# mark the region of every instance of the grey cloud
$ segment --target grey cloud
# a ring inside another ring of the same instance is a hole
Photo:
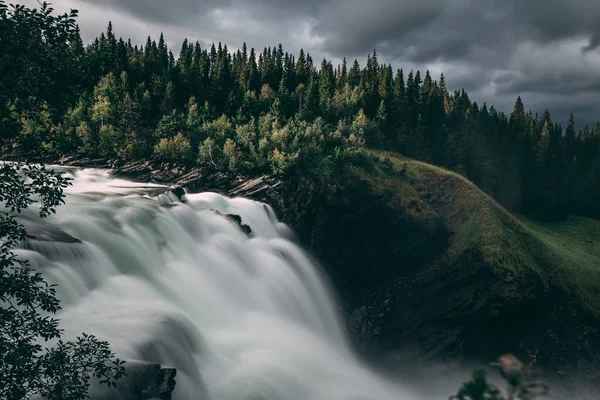
[[[512,8],[512,16],[526,26],[530,36],[533,35],[542,42],[548,42],[576,36],[584,36],[589,38],[600,33],[600,9],[597,0],[532,0],[528,1],[516,0],[510,0],[503,3],[507,6]]]
[[[406,0],[373,0],[369,1],[357,0],[331,0],[320,7],[317,17],[318,21],[315,27],[315,33],[324,38],[324,49],[329,53],[341,56],[352,54],[363,54],[381,45],[389,47],[393,46],[400,38],[413,31],[426,28],[441,15],[448,4],[448,0],[424,0],[417,2]]]
[[[209,1],[197,0],[180,0],[169,2],[162,0],[80,0],[84,3],[97,5],[101,4],[111,8],[124,10],[134,16],[157,23],[188,24],[192,26],[200,21],[210,23],[216,10],[236,10],[243,9],[254,17],[273,17],[293,14],[299,12],[306,12],[318,2],[314,0],[303,1],[285,0],[280,1],[274,0],[213,0]]]
[[[593,79],[583,76],[579,73],[574,71],[560,71],[560,73],[551,75],[539,75],[524,77],[514,75],[513,79],[508,79],[504,81],[494,81],[500,85],[499,94],[516,93],[533,92],[550,95],[564,95],[573,93],[592,92],[600,93],[600,76],[596,75]]]
[[[588,45],[583,48],[583,51],[586,52],[597,49],[600,47],[600,32],[597,32],[592,36]],[[598,23],[600,26],[600,21]]]
[[[189,21],[203,18],[202,9],[202,3],[192,0],[179,0],[170,4],[162,0],[81,0],[83,4],[100,5],[116,9],[120,9],[132,15],[144,20],[161,23],[177,23],[182,21]]]

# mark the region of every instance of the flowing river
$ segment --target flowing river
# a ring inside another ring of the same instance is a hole
[[[269,206],[243,198],[229,198],[213,193],[187,194],[184,205],[173,194],[153,196],[168,189],[112,178],[108,170],[64,169],[73,179],[73,185],[67,189],[66,205],[57,208],[57,214],[40,221],[34,208],[25,211],[22,222],[38,237],[18,252],[26,258],[52,282],[57,284],[63,309],[58,316],[68,339],[85,332],[108,342],[121,359],[156,363],[178,369],[173,399],[252,400],[359,400],[413,399],[418,397],[409,389],[380,376],[359,360],[352,350],[330,290],[317,265],[290,237],[290,229],[278,221]],[[238,225],[221,214],[236,214],[253,230],[249,236]]]

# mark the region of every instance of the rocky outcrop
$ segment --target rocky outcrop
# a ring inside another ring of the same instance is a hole
[[[176,186],[170,189],[171,194],[172,193],[183,203],[187,202],[184,196],[185,196],[185,190],[180,186]]]
[[[127,363],[126,368],[127,376],[120,379],[117,383],[117,388],[108,390],[101,388],[91,396],[91,400],[107,400],[111,399],[130,400],[171,400],[176,384],[176,370],[172,368],[163,368],[158,364],[134,363]]]
[[[227,214],[226,217],[227,218],[237,224],[240,228],[246,235],[250,235],[252,232],[251,227],[246,224],[242,224],[242,220],[240,216],[238,215],[231,214]]]
[[[234,214],[224,214],[217,210],[212,210],[217,214],[223,216],[237,225],[241,230],[243,232],[249,237],[252,232],[252,230],[249,225],[245,224],[242,223],[242,219],[241,216]]]
[[[156,364],[134,364],[127,367],[127,373],[129,378],[126,382],[125,388],[131,396],[130,399],[148,400],[152,399],[171,400],[173,391],[176,384],[175,378],[176,374],[176,370],[171,368],[161,368],[161,366]]]

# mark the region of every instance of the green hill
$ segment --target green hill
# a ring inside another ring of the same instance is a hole
[[[381,161],[367,173],[351,166],[352,173],[369,183],[376,190],[387,190],[394,194],[407,212],[411,213],[424,208],[431,212],[424,204],[430,204],[453,232],[452,251],[461,252],[478,248],[487,264],[499,271],[508,270],[518,275],[533,271],[540,276],[545,284],[558,286],[578,299],[582,305],[596,315],[600,315],[600,221],[588,218],[570,217],[565,222],[543,223],[510,214],[495,201],[462,176],[450,171],[420,162],[374,152],[370,152]],[[391,173],[381,165],[392,165]],[[421,204],[416,210],[411,204]]]

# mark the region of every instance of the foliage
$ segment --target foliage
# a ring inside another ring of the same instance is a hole
[[[464,383],[458,394],[450,397],[451,400],[530,400],[544,396],[548,393],[548,387],[544,384],[540,382],[528,382],[523,376],[523,366],[521,362],[512,355],[508,354],[500,357],[497,362],[491,363],[490,366],[497,368],[502,376],[507,382],[507,392],[506,396],[494,385],[487,381],[485,368],[478,368],[474,372],[471,380]]]
[[[73,342],[64,342],[60,339],[62,332],[58,325],[58,320],[50,316],[61,310],[54,286],[47,283],[40,273],[33,270],[27,262],[17,258],[14,249],[20,242],[27,239],[28,235],[16,218],[21,211],[36,202],[40,204],[39,216],[43,218],[55,212],[55,207],[63,202],[63,189],[70,184],[67,178],[39,166],[24,164],[3,164],[0,168],[0,202],[4,204],[4,209],[0,214],[0,398],[10,400],[28,399],[35,395],[40,395],[44,398],[59,400],[77,400],[86,398],[91,378],[97,378],[102,383],[112,386],[116,385],[115,381],[125,374],[123,362],[115,358],[107,343],[85,333]],[[43,349],[42,342],[59,339],[55,347]]]
[[[43,3],[39,9],[31,9],[19,4],[8,6],[4,0],[0,0],[0,46],[2,50],[0,57],[0,118],[0,131],[10,134],[11,123],[7,105],[12,104],[18,116],[37,112],[38,105],[45,104],[57,115],[64,113],[67,103],[77,99],[77,86],[81,80],[79,58],[84,47],[75,46],[81,40],[75,22],[77,11],[73,10],[69,13],[57,16],[52,15],[53,10],[48,3]]]
[[[188,140],[183,137],[182,133],[178,133],[177,135],[171,138],[162,138],[158,144],[154,147],[154,155],[159,159],[173,162],[177,161],[180,162],[184,162],[189,159],[191,152],[191,146]]]

